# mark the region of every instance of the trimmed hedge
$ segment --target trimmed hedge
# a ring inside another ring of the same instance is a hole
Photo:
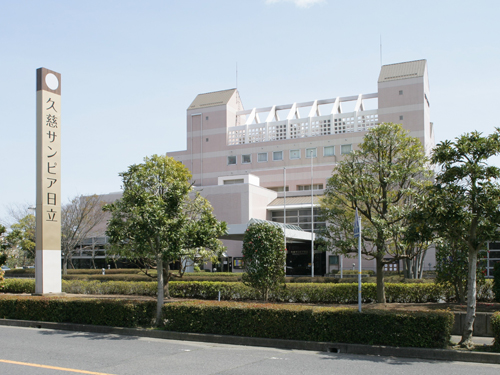
[[[281,302],[310,303],[335,303],[344,304],[357,303],[357,284],[299,283],[292,283],[271,294],[270,299]],[[217,299],[220,290],[222,300],[256,300],[261,299],[256,291],[240,282],[179,282],[175,281],[168,284],[171,297],[184,298],[192,298],[213,300]],[[62,285],[63,292],[74,294],[116,294],[156,296],[156,282],[95,281],[75,280],[67,281],[63,280]],[[437,302],[443,299],[449,299],[453,288],[433,283],[386,283],[386,298],[388,303],[414,303]],[[35,279],[6,279],[4,283],[5,287],[3,291],[7,293],[34,293],[35,287]],[[376,302],[376,283],[363,283],[362,288],[363,303]],[[486,284],[478,288],[478,301],[491,301],[491,281],[487,280]]]
[[[356,284],[290,284],[269,296],[273,300],[283,302],[322,303],[340,303],[345,304],[357,302],[358,291]],[[169,287],[171,297],[209,299],[216,299],[220,290],[222,300],[246,300],[259,299],[258,294],[251,288],[239,283],[228,283],[208,282],[178,283],[172,282]],[[436,302],[442,298],[443,288],[436,284],[386,284],[386,296],[387,302],[398,302],[405,303]],[[363,303],[376,301],[376,284],[362,284],[362,291]]]
[[[104,281],[119,281],[136,282],[147,281],[156,281],[156,277],[153,278],[143,274],[110,274],[106,273],[105,275],[99,274],[85,274],[87,275],[79,274],[73,274],[63,275],[62,278],[64,280],[85,280],[90,281],[95,280],[103,282]]]
[[[77,294],[115,294],[133,295],[156,296],[157,282],[134,282],[112,281],[106,282],[78,280],[67,281],[63,280],[62,283],[62,291],[66,293]],[[35,280],[31,279],[5,279],[5,293],[35,293]]]
[[[449,312],[395,312],[371,310],[360,313],[353,309],[326,308],[291,305],[256,304],[225,302],[191,301],[193,302],[169,303],[164,306],[165,329],[171,331],[203,333],[326,342],[356,343],[365,344],[416,347],[441,348],[447,345],[453,323],[453,314]],[[156,307],[156,301],[134,302],[119,300],[108,300],[5,296],[0,298],[0,319],[12,319],[100,325],[122,327],[150,327],[153,323]]]
[[[495,340],[494,341],[494,347],[495,347],[500,350],[500,311],[494,313],[491,318],[491,325]]]
[[[157,282],[136,282],[114,281],[103,282],[95,281],[74,280],[72,281],[62,281],[62,291],[66,293],[77,294],[93,294],[114,295],[118,294],[123,295],[132,295],[153,296],[157,295]]]
[[[101,275],[102,273],[102,269],[68,269],[67,271],[68,275]],[[139,268],[123,269],[107,269],[106,267],[105,271],[106,275],[108,274],[112,275],[119,274],[126,274],[131,275],[138,274],[142,274],[141,270]],[[156,274],[156,271],[153,272]]]
[[[290,277],[285,279],[286,284],[287,283],[338,283],[340,279],[339,279],[332,277],[319,277],[299,276],[300,277],[294,276],[296,277]]]
[[[342,271],[343,275],[358,275],[358,270],[344,270]],[[375,271],[371,270],[362,270],[362,274],[367,274],[371,276],[375,276]],[[330,274],[337,275],[341,273],[339,272],[341,271],[335,270],[330,273]],[[384,275],[387,275],[387,270],[385,273],[384,271]]]
[[[87,299],[83,300],[62,298],[24,297],[1,296],[0,299],[0,318],[5,319],[13,319],[71,323],[99,325],[121,327],[151,326],[156,309],[156,301],[136,302],[132,303],[127,301],[113,300],[97,300]]]
[[[152,281],[156,281],[156,274],[153,278],[144,274],[125,274],[119,273],[111,274],[107,272],[105,275],[99,274],[70,274],[61,276],[63,280],[87,280],[110,281],[126,281],[135,282],[146,281],[144,282]],[[202,275],[198,276],[191,276],[190,273],[187,277],[185,274],[182,278],[173,277],[171,280],[178,282],[208,281],[231,282],[237,282],[242,280],[241,276],[206,276]]]
[[[102,275],[102,269],[68,269],[67,271],[68,275]],[[106,274],[137,274],[141,273],[140,269],[105,269]],[[18,268],[20,269],[12,269],[7,271],[7,275],[13,275],[34,274],[35,272],[35,268],[30,268],[24,269]],[[153,272],[156,274],[156,271]]]
[[[454,318],[452,312],[394,312],[370,310],[360,313],[353,309],[323,308],[313,308],[302,306],[289,306],[266,304],[252,304],[221,302],[192,302],[169,303],[164,306],[166,321],[164,329],[170,331],[216,334],[281,339],[378,345],[410,347],[443,348],[448,344]]]
[[[14,279],[5,279],[3,292],[8,293],[35,293],[35,279],[18,279],[12,278]]]

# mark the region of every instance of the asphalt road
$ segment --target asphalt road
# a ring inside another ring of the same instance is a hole
[[[432,361],[301,351],[190,342],[112,335],[0,326],[0,374],[19,375],[42,374],[114,374],[118,375],[133,374],[226,374],[244,375],[259,374],[293,375],[300,374],[360,374],[388,375],[392,374],[439,375],[451,374],[456,375],[476,373],[496,375],[500,374],[500,365],[454,362]]]

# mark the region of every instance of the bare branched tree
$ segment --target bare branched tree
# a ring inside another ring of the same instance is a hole
[[[63,255],[63,274],[66,275],[68,263],[77,249],[78,245],[85,239],[91,236],[104,236],[104,225],[105,213],[102,209],[104,203],[98,195],[91,196],[79,196],[74,198],[67,204],[62,207],[61,243],[61,247]]]
[[[8,227],[20,221],[24,218],[29,215],[34,215],[35,211],[35,205],[31,203],[25,202],[27,203],[16,204],[12,204],[5,206],[6,213],[8,217],[3,220],[2,224]]]

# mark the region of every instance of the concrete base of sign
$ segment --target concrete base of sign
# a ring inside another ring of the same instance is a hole
[[[35,295],[61,295],[62,291],[61,274],[61,250],[36,250],[35,267]]]

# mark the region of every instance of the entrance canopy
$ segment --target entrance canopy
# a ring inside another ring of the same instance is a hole
[[[228,233],[220,238],[221,239],[243,241],[243,237],[246,230],[251,224],[258,223],[267,223],[274,226],[282,229],[286,235],[286,239],[288,243],[295,242],[310,242],[314,238],[314,234],[303,230],[303,229],[296,225],[286,224],[275,222],[259,219],[251,218],[248,223],[244,224],[228,224]]]

